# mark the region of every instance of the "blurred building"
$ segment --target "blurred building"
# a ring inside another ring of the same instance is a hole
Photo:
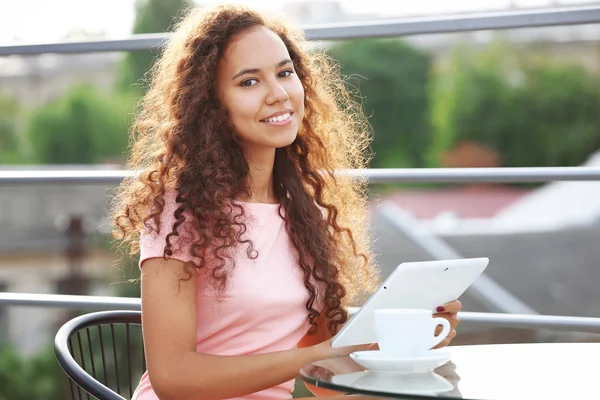
[[[0,95],[6,95],[14,97],[25,107],[35,106],[54,100],[62,95],[69,87],[83,83],[88,83],[107,93],[113,90],[115,86],[117,68],[124,54],[119,53],[91,53],[89,54],[47,54],[36,56],[20,56],[0,57]]]
[[[535,189],[517,189],[499,185],[481,185],[444,189],[398,191],[373,201],[373,227],[376,238],[375,251],[384,277],[402,262],[435,259],[432,248],[447,254],[449,250],[459,257],[490,257],[490,264],[485,274],[504,294],[489,293],[483,300],[469,288],[462,299],[466,311],[485,312],[536,313],[547,315],[562,315],[600,317],[600,299],[596,285],[600,280],[600,208],[600,182],[549,182]],[[531,340],[598,340],[597,335],[489,329],[463,329],[459,343],[479,343],[512,340],[516,341]],[[590,157],[584,167],[600,167],[600,151]]]

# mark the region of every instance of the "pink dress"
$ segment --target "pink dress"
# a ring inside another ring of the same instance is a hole
[[[235,259],[236,265],[229,279],[225,300],[216,301],[212,287],[199,274],[197,300],[197,337],[196,352],[217,355],[248,355],[294,349],[308,330],[306,303],[308,294],[303,282],[302,273],[297,263],[296,251],[291,243],[283,220],[278,213],[278,205],[258,203],[239,203],[245,208],[248,237],[252,239],[259,256],[251,261],[246,255],[246,246],[242,245],[239,254]],[[155,233],[142,235],[140,242],[140,268],[146,259],[162,257],[166,234],[170,233],[173,220],[173,212],[176,206],[174,197],[167,197],[159,236]],[[260,392],[243,396],[238,399],[291,399],[294,385],[293,380]],[[132,400],[157,400],[146,371],[142,377]],[[171,257],[184,261],[190,259],[183,246]]]

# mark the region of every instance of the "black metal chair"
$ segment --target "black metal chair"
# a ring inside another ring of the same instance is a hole
[[[146,367],[141,330],[141,311],[103,311],[86,314],[72,319],[64,324],[57,332],[54,343],[55,353],[58,362],[68,377],[72,400],[95,398],[101,400],[124,400],[131,397],[136,386]]]

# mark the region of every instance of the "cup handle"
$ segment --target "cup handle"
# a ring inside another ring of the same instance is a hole
[[[436,329],[438,325],[442,325],[443,328],[441,333],[433,338],[433,342],[430,348],[434,347],[440,343],[447,337],[450,332],[451,328],[451,326],[448,320],[444,318],[440,317],[433,318],[433,319]]]

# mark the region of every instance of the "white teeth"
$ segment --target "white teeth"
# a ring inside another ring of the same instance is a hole
[[[278,117],[268,118],[263,121],[268,122],[281,122],[286,120],[290,118],[291,114],[289,113],[285,113],[285,114],[277,116]]]

